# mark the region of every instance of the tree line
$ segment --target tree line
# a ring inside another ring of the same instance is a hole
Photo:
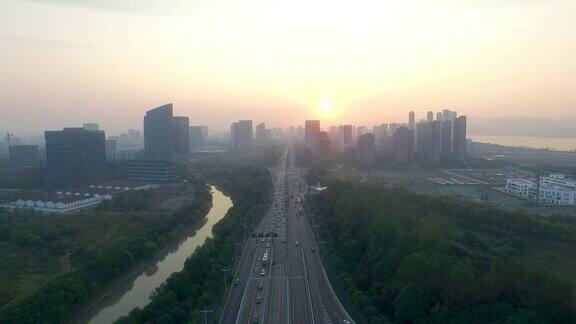
[[[186,260],[183,270],[170,276],[168,280],[153,293],[151,302],[146,307],[133,309],[130,314],[119,319],[116,323],[198,323],[202,321],[202,310],[212,310],[210,322],[216,322],[224,302],[227,290],[231,281],[235,265],[235,243],[242,242],[244,233],[241,225],[247,225],[256,224],[259,215],[257,207],[264,204],[271,188],[272,181],[270,173],[263,166],[271,162],[267,159],[275,159],[270,155],[264,155],[266,164],[260,159],[253,161],[242,163],[218,160],[196,165],[209,180],[215,182],[221,191],[230,196],[233,201],[234,205],[220,221],[213,227],[213,238],[209,239]],[[231,270],[225,284],[223,271],[225,267]]]
[[[67,258],[71,264],[70,269],[64,269],[60,275],[53,279],[45,286],[29,295],[0,314],[0,323],[58,323],[65,319],[71,311],[97,295],[113,280],[123,274],[137,262],[148,258],[186,227],[194,226],[204,219],[211,206],[211,196],[209,187],[199,179],[190,178],[189,182],[193,185],[196,198],[192,203],[173,211],[161,210],[149,204],[154,193],[143,191],[129,194],[103,204],[96,209],[68,215],[48,215],[26,210],[12,212],[0,211],[0,243],[11,244],[25,258],[34,251],[39,251],[49,258]],[[17,272],[35,269],[16,269]]]
[[[376,186],[339,182],[333,182],[328,189],[312,198],[313,220],[319,227],[320,237],[326,241],[324,259],[339,285],[343,287],[353,306],[362,316],[361,321],[373,323],[570,323],[576,320],[576,308],[573,277],[567,276],[555,265],[531,261],[526,256],[534,246],[549,243],[572,248],[576,242],[576,228],[573,221],[562,217],[546,218],[523,213],[511,212],[450,198],[440,198],[415,194],[402,190],[390,190]]]

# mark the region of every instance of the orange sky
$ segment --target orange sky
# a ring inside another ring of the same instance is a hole
[[[46,129],[96,122],[111,133],[130,128],[141,128],[142,116],[147,109],[169,102],[173,103],[177,114],[190,116],[191,124],[206,124],[215,129],[226,129],[234,119],[252,119],[274,125],[302,124],[304,119],[320,118],[324,124],[346,122],[370,125],[382,122],[405,121],[409,110],[416,110],[419,119],[429,110],[454,109],[460,113],[478,117],[529,116],[552,118],[574,116],[576,80],[576,0],[397,1],[271,0],[126,1],[104,0],[4,0],[0,5],[0,132],[33,133]],[[333,113],[324,113],[319,105],[322,100],[333,101]]]

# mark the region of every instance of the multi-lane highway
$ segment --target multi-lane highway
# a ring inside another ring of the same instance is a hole
[[[287,146],[278,166],[273,169],[274,186],[271,206],[251,235],[244,247],[229,295],[220,319],[221,323],[335,323],[354,323],[335,295],[324,271],[314,236],[304,211],[303,202],[307,190],[302,175],[302,171],[294,165],[294,155],[291,144]]]

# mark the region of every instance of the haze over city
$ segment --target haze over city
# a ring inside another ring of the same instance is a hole
[[[548,1],[339,1],[130,1],[9,0],[0,2],[0,130],[29,135],[90,121],[99,122],[110,134],[142,126],[142,115],[148,109],[171,101],[180,114],[189,116],[191,121],[219,130],[227,129],[232,121],[245,118],[265,121],[270,125],[301,125],[304,119],[320,119],[324,125],[343,123],[368,124],[406,119],[406,111],[415,110],[420,118],[429,110],[454,109],[470,117],[489,118],[507,116],[524,116],[560,119],[574,115],[576,100],[573,91],[576,81],[576,21],[574,17],[576,2],[568,0]]]

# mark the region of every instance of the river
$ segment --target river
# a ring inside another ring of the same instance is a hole
[[[544,137],[514,136],[488,135],[473,135],[469,134],[467,137],[471,139],[475,142],[484,143],[496,144],[505,146],[524,147],[541,149],[546,148],[562,151],[570,151],[576,149],[576,138],[566,138]]]
[[[212,186],[211,190],[212,196],[212,206],[206,217],[206,222],[188,237],[182,240],[170,250],[159,256],[157,260],[148,264],[139,274],[126,282],[81,319],[81,322],[88,322],[92,324],[111,323],[130,312],[133,308],[146,306],[150,301],[150,294],[166,280],[173,273],[181,271],[187,258],[212,235],[212,227],[227,214],[228,209],[232,207],[231,199]]]

